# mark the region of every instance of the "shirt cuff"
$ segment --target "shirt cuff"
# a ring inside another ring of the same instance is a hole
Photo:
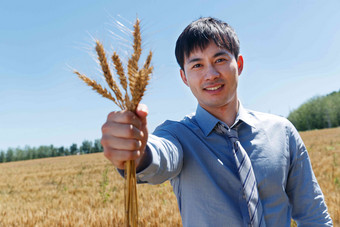
[[[148,144],[147,144],[145,152],[147,152],[147,158],[146,162],[150,163],[149,164],[148,166],[145,166],[145,168],[137,172],[136,176],[137,178],[137,182],[140,183],[147,183],[157,172],[159,168],[160,164],[160,159],[158,154],[157,153],[156,149],[154,149],[152,145]],[[143,166],[144,168],[144,163]]]
[[[145,155],[143,162],[139,164],[138,169],[137,167],[136,172],[137,174],[142,171],[150,165],[152,161],[152,157],[150,149],[149,149],[147,145],[144,152],[145,152],[144,156]]]

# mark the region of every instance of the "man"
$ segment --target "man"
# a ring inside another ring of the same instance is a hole
[[[243,58],[239,51],[239,41],[235,32],[228,24],[213,18],[201,18],[187,26],[178,39],[176,45],[176,57],[181,69],[180,74],[183,81],[191,90],[198,102],[196,113],[185,117],[181,122],[167,121],[158,127],[152,135],[148,135],[146,118],[147,114],[146,106],[140,104],[136,115],[128,111],[113,112],[109,114],[107,122],[102,126],[104,154],[118,169],[123,169],[125,160],[136,160],[138,181],[157,184],[170,180],[177,198],[184,226],[290,226],[292,216],[300,226],[332,226],[332,221],[328,213],[321,190],[314,176],[306,149],[297,131],[289,121],[281,117],[245,109],[238,100],[237,91],[238,80],[243,68]]]

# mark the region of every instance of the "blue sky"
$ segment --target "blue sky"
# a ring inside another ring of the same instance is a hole
[[[131,36],[120,30],[117,25],[117,20],[131,29],[137,15],[141,20],[144,54],[150,50],[154,52],[153,64],[155,69],[146,94],[142,102],[149,106],[149,127],[151,131],[166,119],[179,120],[196,109],[197,103],[187,87],[180,80],[179,69],[174,56],[174,48],[177,37],[188,23],[202,16],[212,16],[224,20],[233,26],[237,33],[241,42],[241,52],[244,56],[245,67],[239,81],[239,97],[245,107],[259,111],[267,112],[287,117],[289,112],[314,96],[327,94],[340,89],[340,1],[268,1],[210,1],[206,0],[188,1],[64,1],[0,1],[0,149],[5,150],[9,147],[37,146],[42,145],[69,146],[74,142],[80,144],[84,139],[93,140],[101,137],[100,129],[110,111],[119,110],[114,104],[96,94],[73,74],[71,67],[104,84],[98,65],[95,60],[94,44],[93,37],[102,41],[107,51],[116,50],[125,60],[131,52]],[[124,38],[120,40],[109,31]]]

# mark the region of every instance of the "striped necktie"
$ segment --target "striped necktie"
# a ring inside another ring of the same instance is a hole
[[[218,123],[216,127],[216,130],[218,133],[227,135],[231,142],[233,147],[233,152],[241,183],[242,183],[244,197],[247,204],[250,221],[249,226],[254,227],[264,227],[265,225],[263,214],[263,210],[258,191],[257,186],[256,180],[250,159],[246,152],[240,143],[238,138],[238,134],[237,129],[240,124],[233,128],[229,130],[222,124]]]

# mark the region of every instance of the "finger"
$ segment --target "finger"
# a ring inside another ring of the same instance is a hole
[[[106,122],[102,127],[102,134],[104,135],[108,135],[121,138],[127,138],[140,140],[143,139],[143,133],[137,128],[132,124],[124,124],[113,122]]]
[[[142,143],[140,140],[134,139],[119,138],[117,137],[107,135],[103,135],[101,142],[103,146],[105,149],[114,150],[121,150],[132,151],[141,149]]]
[[[127,110],[123,110],[123,111],[112,112],[108,115],[107,120],[107,122],[115,122],[120,123],[131,124],[135,126],[137,128],[141,128],[142,124],[141,120],[137,117],[137,115],[132,112]]]
[[[112,150],[106,153],[105,154],[106,157],[109,157],[109,159],[114,159],[115,162],[124,162],[130,160],[134,160],[140,157],[140,152],[138,151],[132,151],[116,150]]]
[[[124,170],[125,166],[125,161],[123,162],[113,162],[111,160],[111,163],[113,163],[114,167],[115,166],[119,169]]]
[[[113,165],[120,169],[124,169],[124,165],[126,161],[131,160],[135,160],[140,157],[140,152],[138,151],[128,151],[116,150],[112,150],[104,149],[104,156],[113,163]]]

